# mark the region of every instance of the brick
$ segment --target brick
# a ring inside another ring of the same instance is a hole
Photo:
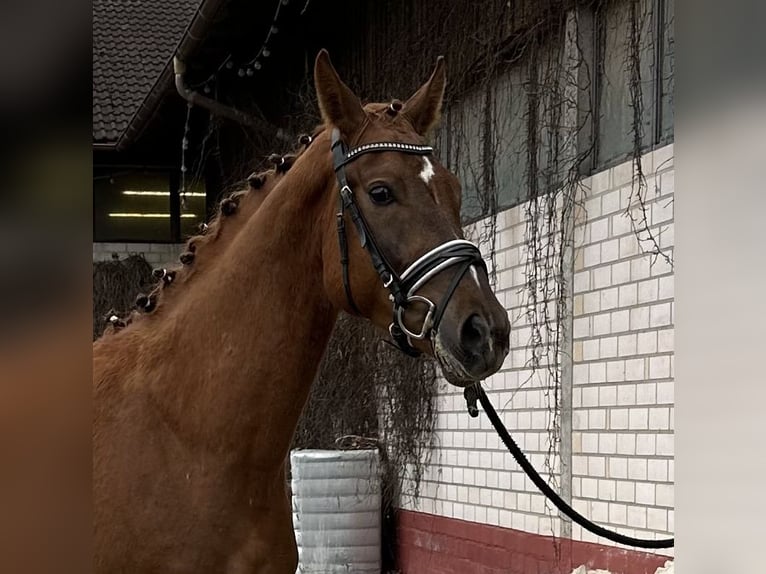
[[[672,198],[662,198],[652,203],[652,224],[664,223],[673,219],[673,202]]]
[[[655,383],[644,383],[636,385],[636,405],[644,405],[648,404],[653,405],[657,403],[656,398],[657,394],[656,389],[657,388]]]
[[[635,483],[635,500],[637,504],[655,505],[655,485],[650,483],[640,482]]]
[[[609,262],[617,260],[619,257],[619,243],[617,239],[611,239],[613,240],[606,241],[601,244],[601,262]]]
[[[630,284],[628,285],[624,285],[619,287],[618,299],[620,307],[625,307],[635,305],[637,302],[637,284]]]
[[[573,336],[576,338],[581,338],[586,337],[590,335],[590,317],[584,317],[582,318],[575,318],[573,321]]]
[[[672,405],[674,401],[673,396],[673,382],[668,382],[666,383],[657,383],[657,405],[663,405],[668,404]]]
[[[670,303],[661,303],[663,304],[653,305],[650,309],[650,327],[657,327],[671,324],[671,307]]]
[[[593,322],[592,335],[602,335],[610,333],[611,327],[609,314],[602,314],[593,316]]]
[[[612,185],[615,187],[625,186],[629,188],[633,179],[634,172],[634,168],[632,160],[619,164],[612,169]],[[652,170],[645,170],[648,172]]]
[[[615,481],[611,480],[598,480],[598,492],[597,497],[601,500],[613,501],[616,499],[615,490],[616,490]]]
[[[601,454],[616,454],[616,434],[612,433],[601,433],[599,434],[595,433],[598,438],[598,452]]]
[[[649,358],[649,376],[653,379],[661,379],[670,377],[670,356],[655,356]]]
[[[611,192],[607,193],[602,196],[602,201],[601,206],[603,215],[613,213],[621,209],[620,204],[620,190],[616,190]]]
[[[592,270],[592,289],[600,289],[605,288],[611,286],[612,281],[611,278],[611,266],[604,266]]]
[[[581,493],[584,498],[598,498],[598,480],[591,478],[581,478]]]
[[[659,299],[672,299],[674,296],[674,275],[659,277],[659,291],[658,295]]]
[[[674,489],[673,485],[665,484],[657,484],[655,490],[656,505],[661,506],[670,507],[674,507]]]
[[[665,225],[661,227],[657,234],[658,236],[660,246],[663,250],[671,248],[674,246],[674,224],[670,223]]]
[[[670,263],[663,257],[658,257],[653,263],[650,267],[650,273],[652,277],[665,276],[672,273],[673,269]],[[668,257],[672,257],[672,250],[667,250]]]
[[[634,408],[630,409],[629,416],[629,428],[633,430],[648,430],[648,409],[644,408]]]
[[[651,434],[637,434],[636,437],[636,455],[646,455],[650,456],[654,455],[656,451],[655,446],[655,436]]]
[[[628,459],[624,458],[610,457],[609,460],[609,476],[612,478],[628,478]]]
[[[591,519],[596,522],[608,522],[608,503],[604,502],[596,501],[591,501]]]
[[[653,302],[657,300],[658,296],[658,279],[651,279],[638,283],[638,302],[641,303]]]
[[[595,406],[599,406],[599,387],[588,387],[582,389],[582,405],[586,407]]]
[[[607,382],[620,382],[625,380],[625,361],[611,361],[607,363]]]
[[[642,332],[637,335],[637,354],[651,354],[657,352],[657,332],[653,331],[648,332]]]
[[[602,409],[595,410],[588,410],[588,428],[595,430],[606,429],[606,410]]]
[[[645,372],[645,361],[642,357],[638,359],[630,359],[626,361],[626,374],[625,379],[628,381],[636,381],[643,380]],[[633,404],[635,404],[635,396]]]
[[[616,308],[618,305],[618,289],[615,287],[609,289],[605,289],[600,292],[600,310],[608,310]]]
[[[613,358],[617,356],[617,337],[607,337],[599,340],[599,344],[600,348],[599,355],[600,358]]]
[[[144,256],[147,262],[155,266],[156,266],[163,262],[164,257],[160,254],[154,253],[146,253]]]
[[[586,364],[574,364],[573,375],[575,383],[580,382],[588,382],[588,374],[589,366]],[[587,343],[588,341],[584,342]]]
[[[595,245],[590,245],[585,247],[583,251],[583,260],[585,267],[590,267],[598,265],[601,263],[601,247],[600,243]]]
[[[609,413],[610,423],[610,429],[615,430],[627,430],[629,422],[628,409],[611,409]]]
[[[573,453],[572,458],[572,474],[577,474],[581,475],[588,474],[588,457],[584,456],[579,456]]]
[[[650,261],[646,255],[639,258],[631,260],[631,281],[639,281],[648,278],[650,275]]]
[[[590,231],[590,241],[594,243],[607,239],[609,232],[609,218],[602,218],[591,222],[588,226]]]
[[[619,250],[620,258],[623,259],[639,254],[639,247],[637,238],[632,234],[626,236],[619,239]]]
[[[660,175],[661,183],[660,182],[661,194],[666,195],[674,193],[674,170],[669,170],[664,172]]]
[[[654,150],[654,169],[657,173],[663,170],[669,170],[673,168],[674,162],[674,148],[673,143]],[[660,174],[661,176],[669,172],[665,171]]]
[[[669,409],[667,408],[658,407],[658,408],[649,408],[648,427],[651,430],[669,430]]]
[[[623,525],[627,523],[627,506],[623,504],[615,503],[609,503],[609,522],[615,524],[619,524]]]
[[[599,196],[586,200],[585,205],[585,209],[588,219],[591,220],[597,218],[601,216],[601,197]]]
[[[635,502],[635,483],[626,481],[616,481],[615,484],[616,485],[615,496],[616,500],[624,502]],[[626,466],[627,464],[626,459],[621,459],[626,461]]]
[[[595,477],[604,477],[605,475],[606,462],[604,457],[599,457],[590,456],[588,459],[588,475]]]
[[[612,277],[612,285],[618,285],[630,282],[630,261],[622,261],[612,265],[612,269],[611,273]],[[603,259],[606,261],[606,258]]]
[[[647,524],[647,516],[646,509],[641,507],[629,506],[627,509],[627,524],[634,527],[641,528],[645,528]]]
[[[657,350],[660,352],[674,352],[674,329],[667,329],[658,332],[658,341]]]
[[[573,288],[575,293],[581,293],[590,289],[590,271],[584,271],[575,273],[574,278]]]
[[[602,362],[603,363],[594,363],[589,366],[589,374],[591,383],[601,383],[606,382],[606,364]]]
[[[630,310],[621,310],[612,313],[611,318],[611,332],[616,333],[628,331],[630,328]]]
[[[601,310],[601,296],[600,292],[596,291],[596,292],[585,293],[582,297],[583,297],[583,313],[595,313]]]
[[[630,406],[635,405],[636,401],[636,385],[628,384],[624,384],[622,385],[618,385],[617,390],[617,404],[621,406]]]
[[[611,216],[612,236],[619,236],[629,234],[633,234],[632,227],[632,223],[630,218],[623,210]]]
[[[599,339],[587,339],[583,341],[582,349],[583,355],[583,360],[594,360],[599,358]],[[577,378],[576,381],[583,381],[584,379]]]
[[[657,454],[659,455],[674,456],[674,436],[671,434],[657,434],[656,437],[656,442]]]
[[[658,531],[667,531],[667,511],[663,509],[649,508],[647,510],[647,528]]]
[[[524,530],[525,526],[525,515],[520,513],[512,513],[512,528],[520,530]]]
[[[628,459],[628,478],[635,480],[647,480],[647,459]],[[635,435],[623,435],[626,436],[630,436],[635,437]],[[618,448],[619,446],[619,435],[618,437]]]
[[[649,328],[649,307],[638,307],[629,310],[630,318],[630,330],[639,330]]]
[[[636,454],[636,438],[635,434],[621,434],[623,433],[617,435],[617,454],[632,455]],[[630,465],[632,461],[629,461],[629,477],[630,475]]]
[[[525,515],[524,522],[524,528],[527,532],[538,533],[540,532],[540,517],[533,515]]]

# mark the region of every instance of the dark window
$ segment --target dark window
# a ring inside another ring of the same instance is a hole
[[[628,159],[634,150],[633,113],[628,62],[630,51],[631,0],[605,0],[593,8],[582,8],[579,20],[579,53],[585,62],[578,69],[577,87],[560,67],[568,56],[561,31],[551,34],[550,41],[538,47],[534,54],[524,46],[515,61],[492,79],[490,86],[479,84],[451,102],[445,113],[435,143],[443,163],[457,175],[463,187],[463,219],[468,222],[482,217],[490,211],[489,200],[495,192],[499,209],[511,208],[529,198],[534,180],[540,194],[552,189],[567,176],[575,155],[589,153],[580,173],[597,172]],[[673,87],[674,57],[673,20],[674,0],[639,0],[637,10],[640,41],[638,62],[643,110],[641,117],[641,151],[647,151],[673,141]],[[528,153],[530,128],[537,136],[535,163],[532,167]],[[573,122],[570,115],[572,102],[576,102],[578,119]],[[537,109],[535,126],[527,122],[532,109]],[[528,74],[533,57],[536,65],[537,74]]]
[[[178,192],[171,184],[173,179],[167,171],[111,171],[97,170],[94,179],[94,241],[154,242],[177,242],[195,233],[196,225],[205,218],[205,188],[199,185],[187,186],[186,196],[177,209],[173,207],[173,199],[178,206]]]
[[[632,53],[630,44],[632,20],[631,15],[632,1],[604,2],[596,12],[596,97],[597,107],[595,136],[596,152],[594,172],[630,158],[634,147],[634,112],[630,89],[631,76],[629,64]],[[640,35],[638,57],[641,96],[643,109],[640,126],[642,132],[641,149],[646,151],[672,141],[673,135],[673,0],[639,0],[637,4],[637,24]]]

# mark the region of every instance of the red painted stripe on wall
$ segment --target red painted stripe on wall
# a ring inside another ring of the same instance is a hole
[[[597,544],[534,534],[517,530],[400,509],[398,513],[398,546],[399,568],[403,574],[570,574],[573,568],[584,564],[590,569],[605,569],[615,574],[654,574],[670,557]]]

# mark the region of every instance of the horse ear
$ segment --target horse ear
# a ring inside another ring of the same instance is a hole
[[[318,54],[315,62],[314,79],[319,106],[323,121],[338,128],[345,137],[349,138],[358,130],[365,118],[365,113],[358,97],[342,81],[331,63],[328,52],[323,48]]]
[[[429,79],[405,104],[402,112],[409,120],[416,132],[423,136],[427,135],[439,122],[446,83],[446,79],[443,56],[439,56],[434,71]]]

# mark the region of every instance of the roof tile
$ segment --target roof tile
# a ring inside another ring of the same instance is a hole
[[[93,141],[100,143],[115,143],[122,135],[164,68],[169,61],[202,0],[93,0]]]

